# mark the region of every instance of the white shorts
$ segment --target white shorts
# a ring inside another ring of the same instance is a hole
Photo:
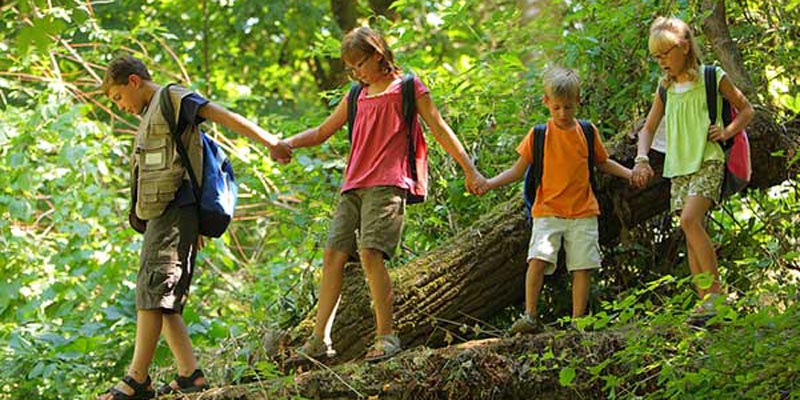
[[[545,274],[550,275],[555,272],[558,254],[563,239],[566,256],[566,265],[568,271],[595,269],[599,268],[602,260],[599,247],[599,234],[597,217],[579,218],[575,219],[554,217],[534,217],[528,256],[528,263],[533,259],[545,260],[549,265],[545,268]]]

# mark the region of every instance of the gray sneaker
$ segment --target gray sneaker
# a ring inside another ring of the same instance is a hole
[[[540,333],[544,331],[544,326],[539,319],[528,314],[525,314],[514,322],[510,330],[511,335],[520,334],[535,334]]]

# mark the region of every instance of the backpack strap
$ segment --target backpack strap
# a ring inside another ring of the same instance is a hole
[[[716,70],[714,66],[705,65],[704,68],[704,80],[706,92],[707,107],[710,121],[712,125],[716,124],[717,112],[717,93]]]
[[[665,87],[659,84],[658,90],[658,94],[665,108],[666,105],[667,97],[667,92]]]
[[[526,171],[524,179],[523,194],[526,207],[528,220],[531,219],[531,210],[534,204],[538,187],[540,186],[543,174],[544,146],[547,128],[547,124],[538,124],[534,126],[531,138],[532,154],[533,158],[531,164]]]
[[[594,146],[594,128],[591,122],[587,120],[578,120],[580,126],[584,134],[586,140],[588,152],[588,164],[590,184],[593,192],[596,194],[596,184],[594,170],[595,159]]]
[[[352,134],[356,115],[357,111],[357,102],[363,87],[360,83],[353,83],[348,93],[347,101],[348,101],[347,107],[348,123],[348,140],[352,143]]]
[[[416,143],[413,132],[414,123],[417,119],[416,96],[416,90],[414,80],[414,74],[409,73],[404,75],[401,82],[402,106],[403,117],[407,128],[408,152],[408,159],[410,170],[412,180],[417,181],[416,154]]]
[[[181,160],[191,179],[192,190],[199,205],[200,197],[199,184],[193,169],[189,161],[188,153],[181,138],[181,133],[178,129],[178,125],[175,119],[175,112],[169,92],[170,88],[173,84],[167,84],[161,91],[159,102],[161,112],[163,117],[167,122]]]

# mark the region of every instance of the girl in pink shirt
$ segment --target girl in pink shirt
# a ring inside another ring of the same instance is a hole
[[[352,144],[339,203],[330,231],[323,258],[323,270],[314,333],[297,352],[315,358],[336,353],[325,342],[325,328],[341,292],[344,266],[350,257],[357,254],[364,269],[373,301],[377,330],[375,344],[365,357],[369,361],[378,361],[392,356],[401,350],[400,341],[393,328],[393,302],[392,285],[383,260],[391,257],[399,241],[403,223],[405,204],[408,194],[424,195],[424,177],[414,180],[410,171],[408,156],[408,130],[402,114],[401,71],[383,37],[368,27],[362,27],[349,32],[342,41],[341,57],[353,76],[364,87],[357,100],[357,112],[352,131]],[[439,113],[425,85],[415,76],[414,81],[418,113],[429,127],[436,140],[460,165],[466,176],[466,185],[470,193],[485,182],[454,133]],[[348,121],[348,100],[346,96],[322,124],[293,136],[285,141],[292,149],[318,145],[326,141]],[[418,120],[412,132],[417,147],[426,146]]]

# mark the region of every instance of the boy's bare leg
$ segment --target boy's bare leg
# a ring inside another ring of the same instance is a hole
[[[529,316],[534,317],[538,315],[538,300],[543,286],[544,276],[544,272],[547,265],[546,261],[538,259],[533,259],[529,261],[526,277],[526,284],[525,288],[526,296],[526,312]]]
[[[340,294],[343,280],[344,267],[348,259],[348,254],[342,251],[326,248],[323,257],[323,273],[320,285],[319,299],[314,330],[314,335],[318,338],[323,339],[325,335],[325,328],[328,320],[331,316]]]
[[[705,214],[711,206],[713,204],[711,200],[701,196],[687,196],[680,218],[680,224],[681,228],[684,232],[689,250],[694,256],[694,261],[698,264],[696,268],[701,273],[707,273],[711,274],[714,280],[711,286],[701,294],[712,293],[720,293],[719,273],[717,267],[717,258],[710,238],[707,233],[703,223]],[[690,256],[690,266],[691,268],[692,257]],[[693,275],[696,269],[692,269]]]
[[[392,285],[388,272],[385,267],[382,251],[365,248],[360,250],[360,256],[367,280],[370,291],[373,301],[378,335],[385,335],[393,332],[393,298]]]
[[[163,321],[162,332],[166,341],[176,360],[178,375],[185,377],[190,376],[198,367],[196,358],[194,354],[191,339],[184,321],[180,314],[163,314]],[[193,383],[197,386],[201,386],[205,384],[205,377],[200,377]],[[179,389],[177,382],[173,380],[169,384],[175,389]]]
[[[149,366],[152,361],[159,338],[162,326],[162,312],[159,310],[137,310],[137,329],[133,359],[129,368],[128,373],[134,380],[141,383],[145,381],[148,375]],[[134,393],[133,389],[123,382],[119,382],[115,387],[130,395]],[[109,394],[104,394],[98,398],[104,400],[108,400],[113,399],[113,395]]]
[[[573,272],[572,289],[572,300],[573,304],[572,317],[577,318],[582,316],[585,314],[588,302],[589,292],[591,277],[591,270],[578,270]]]

